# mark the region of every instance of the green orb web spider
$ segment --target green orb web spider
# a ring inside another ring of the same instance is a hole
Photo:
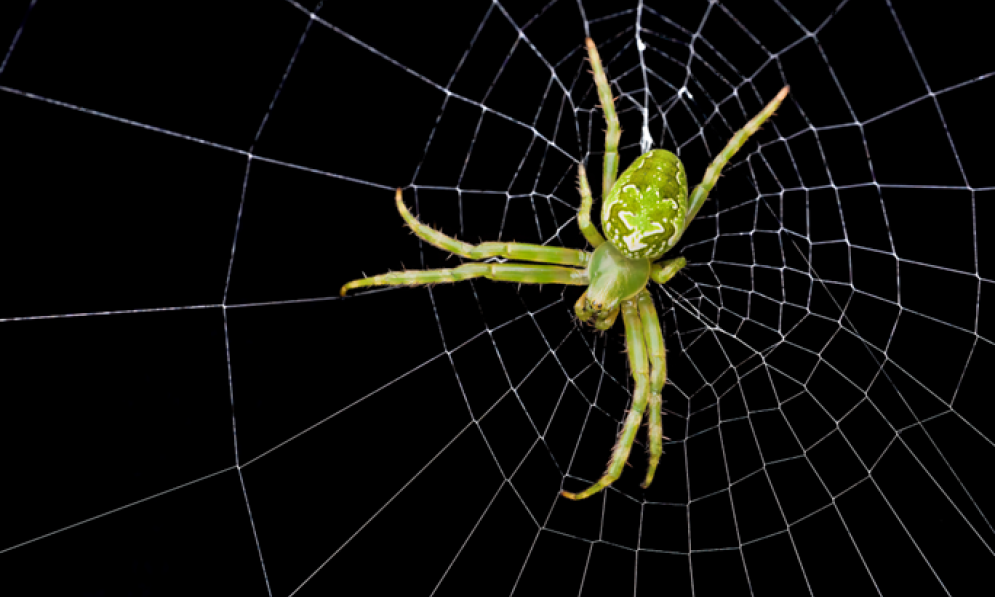
[[[509,242],[486,242],[476,245],[459,241],[418,221],[404,205],[402,189],[396,189],[395,201],[403,219],[419,238],[445,251],[474,261],[497,256],[514,262],[498,263],[468,263],[454,268],[393,272],[350,281],[341,287],[341,296],[354,289],[375,286],[419,285],[456,282],[479,277],[506,282],[587,286],[575,305],[576,317],[600,330],[610,329],[621,313],[630,368],[635,383],[630,406],[604,476],[579,493],[562,490],[562,496],[577,501],[597,493],[618,479],[628,458],[644,415],[648,418],[649,462],[642,488],[650,487],[663,452],[662,391],[666,381],[665,344],[658,315],[647,283],[667,284],[687,263],[683,257],[661,259],[678,241],[702,206],[726,164],[782,103],[790,89],[784,86],[769,104],[730,139],[706,170],[701,182],[689,193],[684,166],[675,153],[657,148],[638,157],[619,177],[618,149],[621,132],[611,89],[594,42],[587,37],[586,46],[606,124],[601,220],[604,237],[591,220],[593,197],[583,164],[577,164],[581,204],[577,218],[580,230],[594,251]]]

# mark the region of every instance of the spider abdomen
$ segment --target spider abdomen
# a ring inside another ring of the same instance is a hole
[[[656,259],[668,251],[679,239],[683,230],[688,207],[688,195],[687,180],[683,164],[676,155],[666,150],[657,149],[642,155],[620,175],[602,205],[602,227],[607,238],[622,254],[631,259]]]

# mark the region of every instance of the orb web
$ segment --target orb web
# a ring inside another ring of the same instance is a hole
[[[467,3],[442,18],[431,9],[288,2],[159,11],[131,6],[70,7],[31,1],[3,8],[0,116],[4,124],[7,282],[3,312],[9,501],[19,516],[2,535],[0,562],[43,595],[59,590],[309,595],[360,582],[355,594],[531,594],[610,590],[615,594],[972,594],[995,551],[986,463],[995,453],[983,374],[995,351],[983,306],[993,291],[992,249],[984,234],[994,185],[984,161],[993,68],[970,8],[940,12],[883,2],[721,4],[717,3]],[[582,289],[475,281],[419,288],[382,288],[340,298],[337,289],[348,280],[391,270],[454,267],[459,260],[410,236],[392,202],[396,186],[419,219],[465,241],[501,240],[580,248],[576,165],[583,162],[599,194],[605,128],[582,42],[594,38],[612,85],[622,126],[621,168],[652,147],[677,152],[693,185],[725,141],[786,84],[792,91],[778,112],[730,162],[701,212],[675,249],[689,265],[666,286],[652,285],[668,348],[664,455],[651,488],[639,489],[646,463],[644,431],[619,482],[582,503],[561,499],[601,476],[632,394],[621,324],[604,334],[578,324],[571,308]],[[66,574],[40,574],[59,561]]]

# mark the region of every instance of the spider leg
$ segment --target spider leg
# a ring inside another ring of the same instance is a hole
[[[579,189],[582,199],[581,207],[578,213],[577,219],[579,228],[589,244],[596,248],[606,241],[591,220],[590,214],[593,203],[593,198],[586,174],[586,170],[582,164],[578,164],[579,185]]]
[[[628,299],[622,302],[621,307],[626,333],[626,340],[630,366],[635,383],[631,407],[627,414],[623,427],[613,451],[605,474],[595,483],[580,493],[561,492],[564,497],[574,500],[584,499],[610,485],[620,476],[629,455],[644,412],[647,406],[650,382],[649,367],[645,342],[645,335],[636,299]]]
[[[606,314],[600,314],[596,317],[593,325],[597,330],[606,331],[612,328],[620,311],[619,306]]]
[[[664,284],[674,277],[678,271],[686,265],[686,259],[683,257],[676,257],[678,258],[668,259],[655,263],[651,266],[650,277],[652,280],[660,284]]]
[[[466,258],[476,260],[491,257],[502,257],[515,260],[585,267],[591,256],[584,250],[511,242],[486,242],[476,245],[457,240],[420,222],[410,212],[404,204],[401,189],[397,189],[395,198],[398,210],[405,221],[419,238],[439,248]]]
[[[588,272],[584,270],[547,265],[509,263],[468,263],[452,269],[416,270],[389,273],[356,280],[347,283],[340,289],[340,295],[344,296],[351,289],[374,286],[419,285],[441,283],[450,283],[481,277],[499,281],[539,284],[586,285],[590,282]]]
[[[612,92],[595,45],[591,38],[586,38],[586,45],[590,60],[597,90],[607,124],[603,170],[602,198],[607,197],[616,180],[619,163],[618,147],[621,131],[618,118],[615,110]]]
[[[741,129],[735,133],[724,148],[713,160],[707,169],[702,180],[692,193],[689,199],[689,207],[685,221],[685,227],[691,222],[705,201],[710,191],[716,183],[722,169],[744,144],[777,109],[788,94],[789,87],[785,85],[770,103]]]
[[[666,365],[665,346],[659,319],[651,294],[645,288],[637,297],[640,318],[643,325],[645,341],[651,367],[648,406],[649,463],[645,480],[640,486],[647,488],[652,482],[655,472],[663,451],[662,439],[670,439],[663,436],[662,415],[662,390],[666,382]]]

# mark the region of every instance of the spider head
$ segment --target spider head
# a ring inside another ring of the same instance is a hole
[[[590,284],[588,288],[575,305],[575,312],[582,321],[587,321],[593,317],[595,328],[604,330],[610,328],[618,314],[621,302],[635,295],[645,287],[649,279],[651,262],[647,259],[628,259],[611,243],[605,242],[594,251],[588,269]]]
[[[657,149],[642,155],[619,177],[602,205],[602,225],[607,239],[628,259],[657,259],[676,244],[684,229],[688,205],[687,200],[688,192],[684,167],[676,155],[666,150]]]
[[[590,298],[590,291],[583,294],[575,304],[575,311],[579,319],[586,322],[593,318],[593,325],[596,329],[604,331],[610,329],[613,325],[620,311],[619,306],[621,300],[614,297],[610,297]]]

